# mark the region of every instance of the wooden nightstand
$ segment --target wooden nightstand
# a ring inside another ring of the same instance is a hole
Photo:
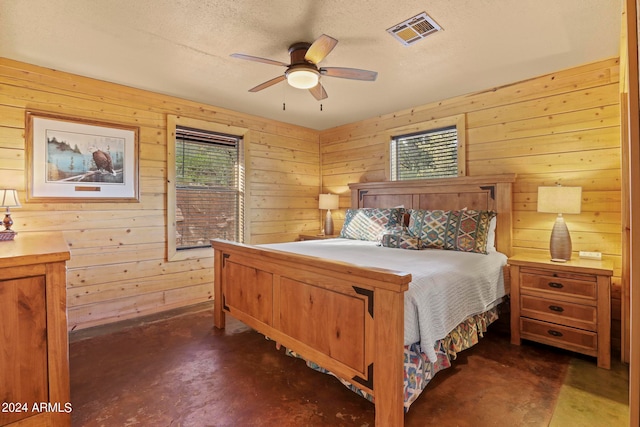
[[[338,236],[337,234],[331,235],[310,234],[301,234],[299,235],[299,239],[300,241],[311,240],[322,240],[326,239],[337,238]]]
[[[598,367],[609,369],[611,352],[610,346],[611,324],[610,289],[612,272],[612,263],[606,260],[600,261],[575,258],[565,263],[551,262],[548,256],[516,255],[509,259],[511,282],[511,343],[519,345],[523,338],[596,357]]]

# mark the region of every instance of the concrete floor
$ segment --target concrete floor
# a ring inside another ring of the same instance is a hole
[[[552,427],[581,426],[629,426],[629,409],[628,366],[613,358],[610,371],[597,368],[591,359],[575,357],[570,362],[568,372],[562,386],[550,425]]]
[[[309,370],[302,361],[287,356],[270,341],[229,317],[225,331],[213,329],[212,311],[199,308],[185,314],[169,313],[132,327],[131,322],[72,333],[70,347],[72,415],[73,426],[374,426],[374,412],[372,404],[343,387],[335,378]],[[405,426],[414,426],[628,426],[628,371],[626,366],[614,362],[612,371],[598,369],[591,358],[574,357],[572,353],[532,343],[513,346],[504,327],[493,325],[478,345],[460,354],[452,367],[439,373],[405,416]]]

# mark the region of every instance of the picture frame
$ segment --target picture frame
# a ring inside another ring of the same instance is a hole
[[[80,202],[139,201],[138,181],[139,181],[138,127],[70,117],[42,112],[27,111],[26,116],[27,201],[42,202]]]

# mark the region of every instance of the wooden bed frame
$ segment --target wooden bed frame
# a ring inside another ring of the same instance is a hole
[[[216,239],[211,242],[214,250],[215,290],[215,327],[224,329],[226,312],[263,334],[373,395],[375,402],[375,426],[404,426],[403,378],[404,294],[412,277],[408,273],[372,268],[364,268],[341,262],[284,252]],[[512,184],[515,180],[515,174],[491,176],[392,182],[379,182],[350,184],[353,208],[402,206],[408,209],[467,209],[492,210],[497,211],[496,248],[507,255],[511,255],[512,211]]]

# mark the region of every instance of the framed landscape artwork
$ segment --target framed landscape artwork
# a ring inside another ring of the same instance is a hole
[[[138,128],[129,126],[66,117],[45,113],[27,112],[26,122],[27,156],[27,199],[34,201],[138,201]]]

